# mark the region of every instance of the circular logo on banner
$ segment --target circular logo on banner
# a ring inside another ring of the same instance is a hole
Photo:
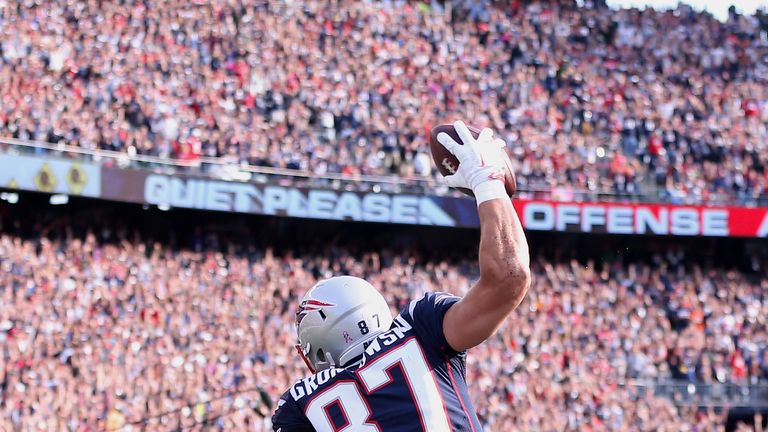
[[[36,175],[34,179],[35,184],[38,190],[42,192],[52,192],[56,188],[57,180],[54,175],[48,164],[44,163]]]
[[[69,187],[71,191],[75,194],[81,194],[87,184],[87,177],[84,171],[81,166],[77,163],[73,163],[68,171],[66,180]]]

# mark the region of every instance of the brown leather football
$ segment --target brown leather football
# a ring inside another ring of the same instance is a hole
[[[458,143],[464,145],[452,124],[441,124],[432,128],[430,132],[430,148],[433,159],[440,173],[445,176],[455,173],[458,169],[459,163],[458,159],[445,148],[437,139],[437,135],[442,132],[446,133]],[[507,152],[504,152],[507,168],[504,181],[507,193],[511,198],[516,190],[516,180],[510,159]],[[467,125],[468,129],[476,139],[480,133],[480,129]],[[473,192],[467,188],[456,188],[469,196],[474,196]]]

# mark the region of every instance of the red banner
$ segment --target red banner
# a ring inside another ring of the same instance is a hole
[[[637,234],[681,236],[762,237],[768,236],[768,208],[706,207],[642,204],[596,203],[581,203],[521,200],[514,200],[515,207],[525,228],[531,230],[618,234]]]

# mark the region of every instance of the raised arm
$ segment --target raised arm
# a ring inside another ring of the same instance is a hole
[[[446,339],[452,348],[457,351],[462,351],[480,344],[494,333],[508,315],[514,310],[524,297],[530,285],[528,245],[519,220],[508,198],[488,201],[481,204],[478,209],[481,225],[481,237],[479,251],[480,279],[463,298],[447,311],[443,323],[443,328]]]
[[[491,130],[484,130],[475,141],[462,122],[456,122],[455,127],[465,145],[458,147],[447,135],[439,137],[441,143],[460,160],[459,172],[447,179],[447,183],[471,188],[476,196],[481,227],[481,236],[479,250],[480,279],[463,298],[447,311],[443,323],[443,330],[447,341],[454,350],[463,351],[479,344],[495,333],[504,320],[522,301],[530,285],[530,261],[527,241],[518,217],[504,188],[503,175],[498,174],[507,166],[496,157],[504,143],[493,139]]]

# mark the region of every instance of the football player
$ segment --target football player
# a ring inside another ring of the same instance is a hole
[[[276,432],[335,431],[373,432],[446,431],[480,431],[481,427],[469,396],[465,375],[466,351],[490,337],[524,297],[530,284],[529,257],[527,241],[503,182],[506,165],[502,157],[504,141],[493,138],[492,130],[484,129],[475,140],[464,123],[457,121],[454,125],[463,146],[442,132],[437,138],[459,161],[458,172],[445,178],[450,186],[471,188],[476,198],[481,228],[479,251],[480,280],[462,298],[442,293],[429,293],[409,304],[393,320],[383,296],[365,280],[349,276],[336,277],[319,282],[307,292],[300,303],[296,317],[299,344],[297,348],[313,375],[296,382],[282,397],[271,421]]]

